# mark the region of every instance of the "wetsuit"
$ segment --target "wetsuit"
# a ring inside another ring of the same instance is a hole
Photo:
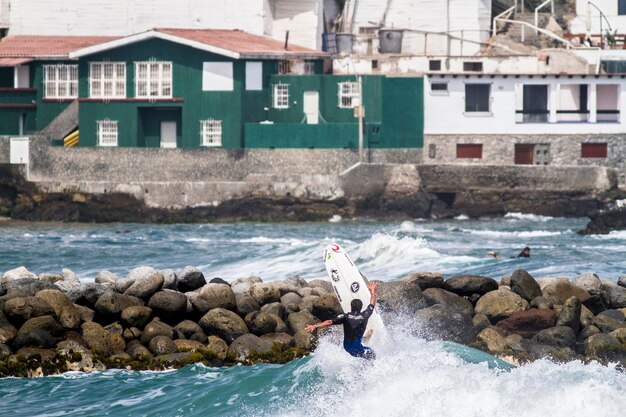
[[[339,315],[332,319],[332,325],[343,324],[344,334],[344,349],[353,356],[368,359],[375,359],[375,354],[373,350],[368,347],[362,345],[362,341],[363,335],[366,329],[367,323],[374,310],[374,305],[370,304],[363,312],[357,313],[352,312]]]

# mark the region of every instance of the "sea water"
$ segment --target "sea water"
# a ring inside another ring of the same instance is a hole
[[[102,371],[88,374],[72,373],[46,378],[9,378],[0,380],[0,415],[15,416],[387,416],[561,416],[618,417],[626,410],[626,374],[614,366],[576,362],[558,364],[543,360],[511,370],[471,362],[471,351],[450,353],[441,342],[428,342],[414,335],[412,324],[399,317],[396,323],[387,323],[393,333],[390,343],[378,349],[378,359],[373,363],[350,357],[341,348],[337,334],[326,335],[313,355],[284,365],[257,365],[249,367],[212,368],[196,365],[165,372]],[[298,274],[306,279],[325,278],[322,259],[324,245],[334,241],[344,246],[367,277],[389,281],[417,271],[440,271],[447,277],[460,273],[482,274],[497,279],[521,267],[536,277],[563,276],[573,278],[587,270],[613,281],[626,272],[626,232],[617,232],[603,236],[580,236],[576,232],[585,226],[586,219],[563,219],[511,214],[499,219],[393,222],[349,221],[297,224],[253,224],[140,225],[132,224],[86,225],[4,223],[0,227],[0,273],[22,265],[34,272],[59,272],[61,268],[71,268],[84,281],[92,281],[99,270],[106,269],[124,276],[134,267],[146,265],[177,270],[189,264],[200,268],[209,279],[218,276],[228,280],[256,274],[268,282]],[[531,259],[512,258],[525,246],[531,247]],[[503,258],[494,260],[485,253],[495,249]]]

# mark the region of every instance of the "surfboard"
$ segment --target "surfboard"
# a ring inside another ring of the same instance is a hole
[[[330,281],[344,313],[351,312],[350,302],[354,299],[360,299],[363,303],[364,309],[370,302],[371,294],[367,286],[367,281],[355,265],[349,256],[342,247],[334,243],[326,246],[324,253],[324,262]],[[368,322],[366,330],[372,329],[373,333],[370,340],[363,344],[373,346],[382,344],[388,335],[377,307],[374,311]]]

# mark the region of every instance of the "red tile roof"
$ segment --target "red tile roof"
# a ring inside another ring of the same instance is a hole
[[[324,55],[324,52],[304,47],[289,43],[287,49],[284,48],[284,41],[279,41],[268,37],[255,35],[239,30],[196,29],[155,28],[155,31],[171,35],[223,49],[243,54],[288,54],[305,55],[309,54],[317,56]]]
[[[9,36],[0,40],[0,57],[67,57],[70,51],[104,42],[110,41],[119,38],[117,37],[89,36],[44,36],[17,35],[13,36]]]

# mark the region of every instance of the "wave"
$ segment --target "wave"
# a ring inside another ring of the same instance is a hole
[[[553,217],[547,216],[519,213],[521,212],[513,212],[509,213],[506,213],[504,217],[508,219],[516,220],[537,221],[546,222],[554,219]]]
[[[598,239],[617,239],[621,240],[626,239],[626,230],[614,230],[610,232],[608,233],[610,234],[600,235],[591,235],[593,238]]]
[[[540,237],[557,236],[562,235],[568,233],[573,233],[570,231],[551,231],[545,230],[523,231],[507,231],[485,230],[465,229],[461,229],[462,232],[471,234],[476,235],[496,237],[518,237],[523,238]]]

